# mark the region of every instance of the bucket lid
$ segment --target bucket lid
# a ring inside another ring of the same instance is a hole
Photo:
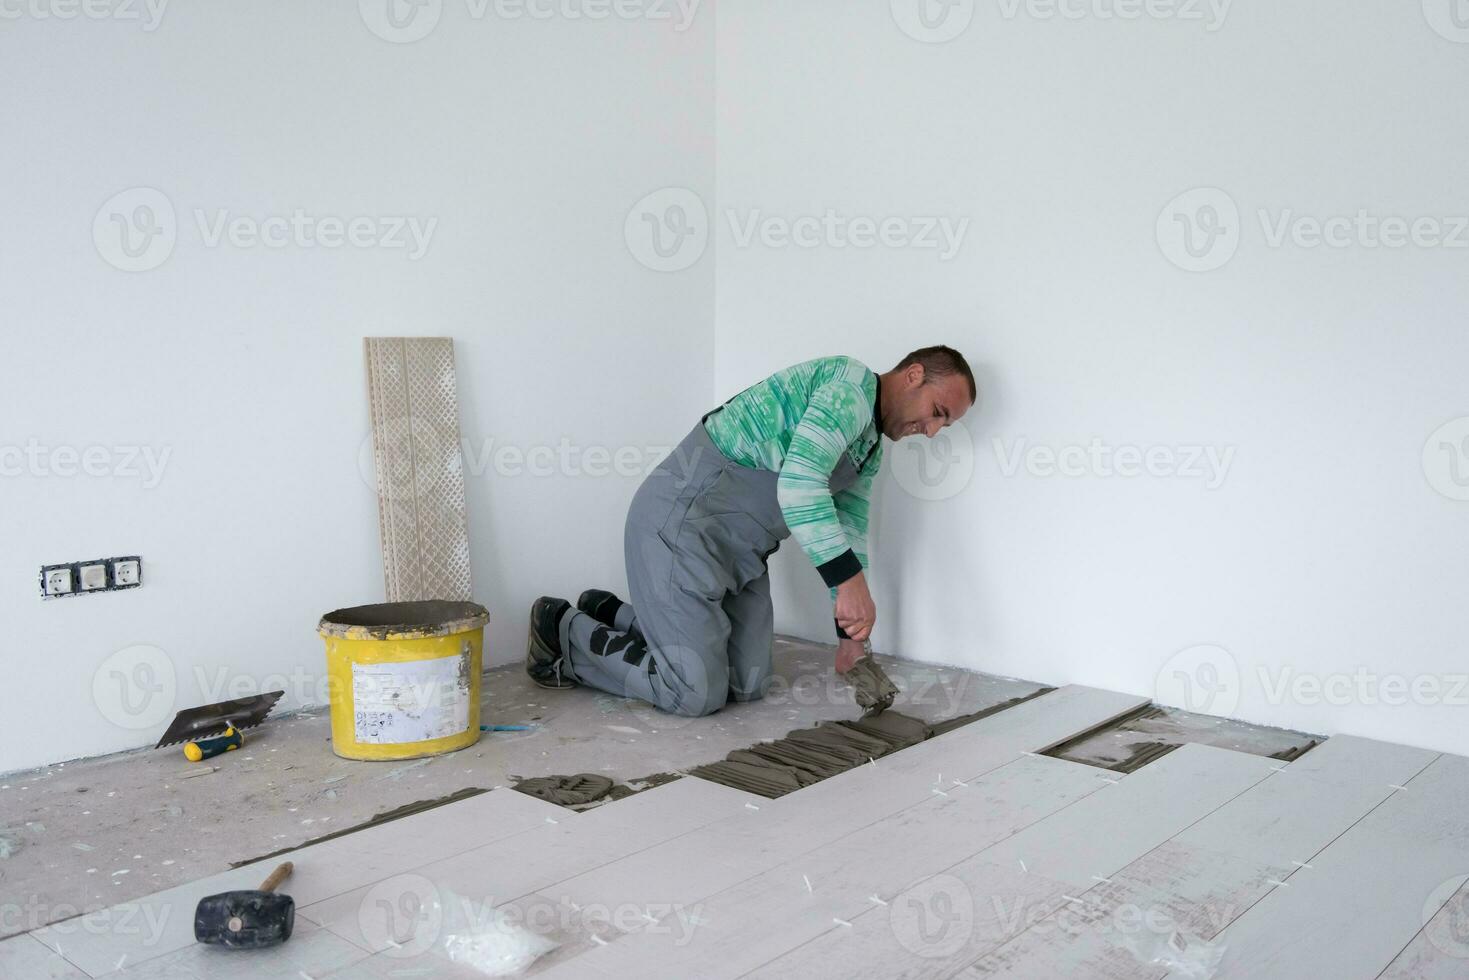
[[[441,600],[422,600],[371,604],[335,610],[324,615],[317,628],[321,636],[334,636],[352,639],[411,639],[450,635],[484,627],[489,622],[489,613],[483,606],[472,602]]]

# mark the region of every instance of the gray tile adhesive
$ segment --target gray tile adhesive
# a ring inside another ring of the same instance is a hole
[[[1285,762],[1293,761],[1320,743],[1321,737],[1301,732],[1258,725],[1153,705],[1148,706],[1078,735],[1046,751],[1045,755],[1125,773],[1133,772],[1188,743],[1205,744],[1258,755]]]
[[[792,731],[783,738],[731,752],[724,760],[690,769],[691,775],[769,798],[775,798],[925,740],[943,734],[1053,690],[1046,687],[1024,697],[1013,698],[981,710],[933,724],[890,710],[856,721],[822,722],[814,727]]]
[[[855,721],[824,721],[810,728],[792,730],[785,737],[730,752],[725,759],[692,768],[689,775],[772,799],[947,732],[1053,690],[1049,687],[963,715],[932,724],[887,708],[899,690],[870,656],[861,658],[845,676],[852,683],[855,700],[864,710],[864,717]],[[555,775],[520,780],[513,788],[564,807],[578,807],[607,798],[618,799],[637,791],[595,774]]]
[[[570,807],[594,802],[610,794],[614,787],[613,781],[605,776],[589,773],[581,773],[573,775],[556,775],[523,779],[513,787],[518,791],[558,805]]]
[[[855,700],[867,716],[876,715],[890,708],[898,692],[897,688],[870,654],[859,659],[844,676],[852,686]]]

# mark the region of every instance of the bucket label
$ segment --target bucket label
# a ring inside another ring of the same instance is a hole
[[[470,703],[469,656],[467,652],[457,656],[410,662],[369,664],[357,663],[352,664],[355,741],[365,744],[396,744],[417,742],[462,734],[468,728]]]

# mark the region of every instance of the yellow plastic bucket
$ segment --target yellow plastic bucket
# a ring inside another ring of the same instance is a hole
[[[479,738],[483,632],[490,616],[483,606],[470,602],[429,600],[356,606],[327,613],[317,626],[326,646],[333,751],[340,757],[364,760],[398,760],[443,754],[475,744]]]

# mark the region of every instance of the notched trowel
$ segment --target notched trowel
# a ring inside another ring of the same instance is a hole
[[[231,728],[238,730],[254,727],[263,722],[284,692],[277,691],[181,710],[154,747],[156,748],[185,741],[190,741],[224,733]]]
[[[844,675],[852,685],[856,702],[863,710],[863,717],[872,717],[891,707],[898,690],[869,652],[855,662],[852,668]]]

